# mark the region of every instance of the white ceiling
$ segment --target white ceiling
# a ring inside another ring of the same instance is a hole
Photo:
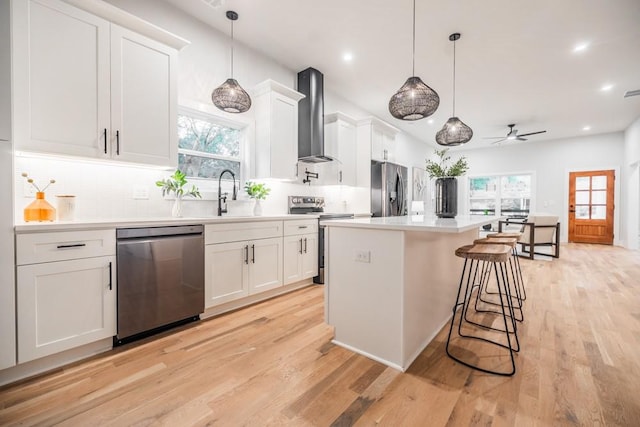
[[[235,10],[241,18],[234,24],[234,38],[297,72],[311,66],[324,73],[326,87],[422,141],[435,144],[435,134],[452,114],[452,80],[453,44],[447,36],[458,31],[463,36],[456,44],[456,115],[474,130],[474,138],[465,148],[489,146],[491,142],[482,137],[507,135],[507,124],[514,123],[521,134],[541,130],[548,133],[534,136],[524,143],[623,130],[640,115],[640,96],[623,99],[624,91],[640,89],[640,0],[416,0],[416,74],[440,94],[440,107],[431,118],[413,122],[405,122],[392,118],[387,109],[389,99],[411,74],[412,0],[218,0],[223,6],[214,9],[203,0],[167,0],[172,4],[228,35],[230,26],[224,11]],[[590,46],[580,54],[572,52],[575,45],[587,42]],[[341,57],[348,50],[355,58],[348,64]],[[614,85],[610,91],[600,91],[604,84]]]

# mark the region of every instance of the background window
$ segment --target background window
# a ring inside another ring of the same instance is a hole
[[[481,176],[469,178],[469,200],[470,214],[475,215],[482,215],[486,214],[518,218],[528,216],[530,210],[531,202],[532,174],[519,174],[515,175]]]
[[[183,114],[178,114],[178,167],[189,177],[208,179],[218,179],[220,172],[225,169],[231,169],[239,180],[242,164],[242,130],[217,122],[214,116],[208,117]]]

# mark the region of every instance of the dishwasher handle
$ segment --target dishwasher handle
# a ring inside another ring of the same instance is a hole
[[[182,236],[203,234],[204,230],[204,225],[184,225],[182,226],[170,226],[152,227],[130,228],[122,228],[116,229],[116,238],[119,240],[128,239],[151,238],[156,238]]]

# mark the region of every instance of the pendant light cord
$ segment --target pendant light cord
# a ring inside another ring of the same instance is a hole
[[[454,39],[454,48],[453,69],[453,115],[451,116],[455,117],[455,99],[456,83],[456,42]]]
[[[416,16],[415,7],[416,1],[414,0],[413,1],[413,37],[412,58],[412,76],[415,77],[415,14]]]
[[[231,20],[231,65],[231,77],[233,80],[234,76],[233,70],[234,66],[233,62],[234,52],[234,44],[233,25],[233,20]]]

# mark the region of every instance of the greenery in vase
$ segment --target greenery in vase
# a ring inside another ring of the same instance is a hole
[[[469,167],[466,157],[462,156],[454,163],[449,166],[451,159],[451,157],[447,155],[448,148],[440,150],[434,150],[434,152],[439,159],[437,162],[430,159],[426,159],[426,167],[425,169],[430,178],[453,177],[462,176],[468,171]]]
[[[253,199],[262,200],[266,199],[267,195],[269,194],[270,190],[266,185],[262,183],[258,183],[250,181],[247,181],[245,184],[244,189],[248,196]]]
[[[175,194],[176,198],[181,198],[184,196],[188,196],[201,198],[201,194],[196,186],[192,185],[190,190],[183,188],[187,183],[186,176],[182,171],[177,170],[170,177],[156,182],[156,185],[162,189],[162,195],[170,194]]]

